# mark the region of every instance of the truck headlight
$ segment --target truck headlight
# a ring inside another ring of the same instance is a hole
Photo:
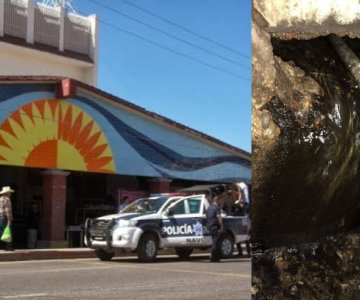
[[[117,221],[116,222],[114,229],[119,228],[128,227],[132,227],[136,226],[137,222],[137,220],[125,220],[121,219]]]

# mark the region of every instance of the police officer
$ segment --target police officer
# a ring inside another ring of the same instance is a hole
[[[221,211],[220,207],[219,198],[215,197],[213,200],[212,204],[208,207],[206,212],[207,220],[207,226],[209,230],[212,240],[211,254],[210,258],[210,262],[219,262],[220,260],[220,254],[218,250],[218,243],[219,231],[223,231],[223,224],[221,215]]]

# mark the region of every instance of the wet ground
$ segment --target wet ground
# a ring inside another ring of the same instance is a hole
[[[269,300],[292,299],[299,299],[303,300],[314,299],[337,299],[342,300],[360,299],[360,233],[355,233],[342,234],[330,237],[324,238],[316,242],[300,244],[266,250],[262,255],[255,256],[252,261],[252,287],[253,299],[265,299]]]
[[[360,85],[353,77],[334,49],[327,36],[298,40],[294,39],[286,40],[272,38],[268,48],[266,37],[257,31],[258,45],[253,45],[254,61],[262,63],[262,68],[254,67],[253,82],[253,121],[253,157],[254,181],[252,214],[253,240],[257,252],[253,259],[252,287],[253,299],[360,299],[360,234],[358,229],[360,224],[359,188],[360,176],[359,168],[360,158]],[[343,37],[347,44],[360,56],[359,40]],[[263,57],[269,58],[267,51],[271,48],[273,57],[268,62],[273,69],[267,67]]]
[[[360,177],[359,173],[360,153],[360,84],[356,82],[329,42],[327,36],[309,40],[286,40],[271,39],[277,67],[277,95],[272,97],[261,109],[265,113],[261,122],[268,122],[265,118],[270,118],[280,130],[275,146],[267,155],[268,164],[266,170],[255,178],[261,177],[261,187],[253,191],[256,201],[254,226],[256,238],[266,247],[271,247],[313,240],[329,234],[334,234],[357,227],[360,222],[360,209],[358,200],[360,196]],[[359,43],[349,39],[345,40],[357,50]]]

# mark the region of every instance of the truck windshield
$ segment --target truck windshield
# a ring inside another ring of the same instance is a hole
[[[169,198],[170,197],[160,197],[156,198],[142,198],[135,201],[129,205],[120,212],[124,213],[155,213],[159,211],[159,210],[163,205]]]

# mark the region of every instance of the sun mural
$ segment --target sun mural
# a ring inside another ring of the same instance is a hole
[[[14,165],[32,167],[49,168],[53,168],[106,173],[114,173],[115,169],[114,158],[106,137],[102,131],[100,126],[85,112],[78,107],[68,102],[61,100],[48,99],[37,101],[24,105],[10,115],[0,126],[0,164]]]

